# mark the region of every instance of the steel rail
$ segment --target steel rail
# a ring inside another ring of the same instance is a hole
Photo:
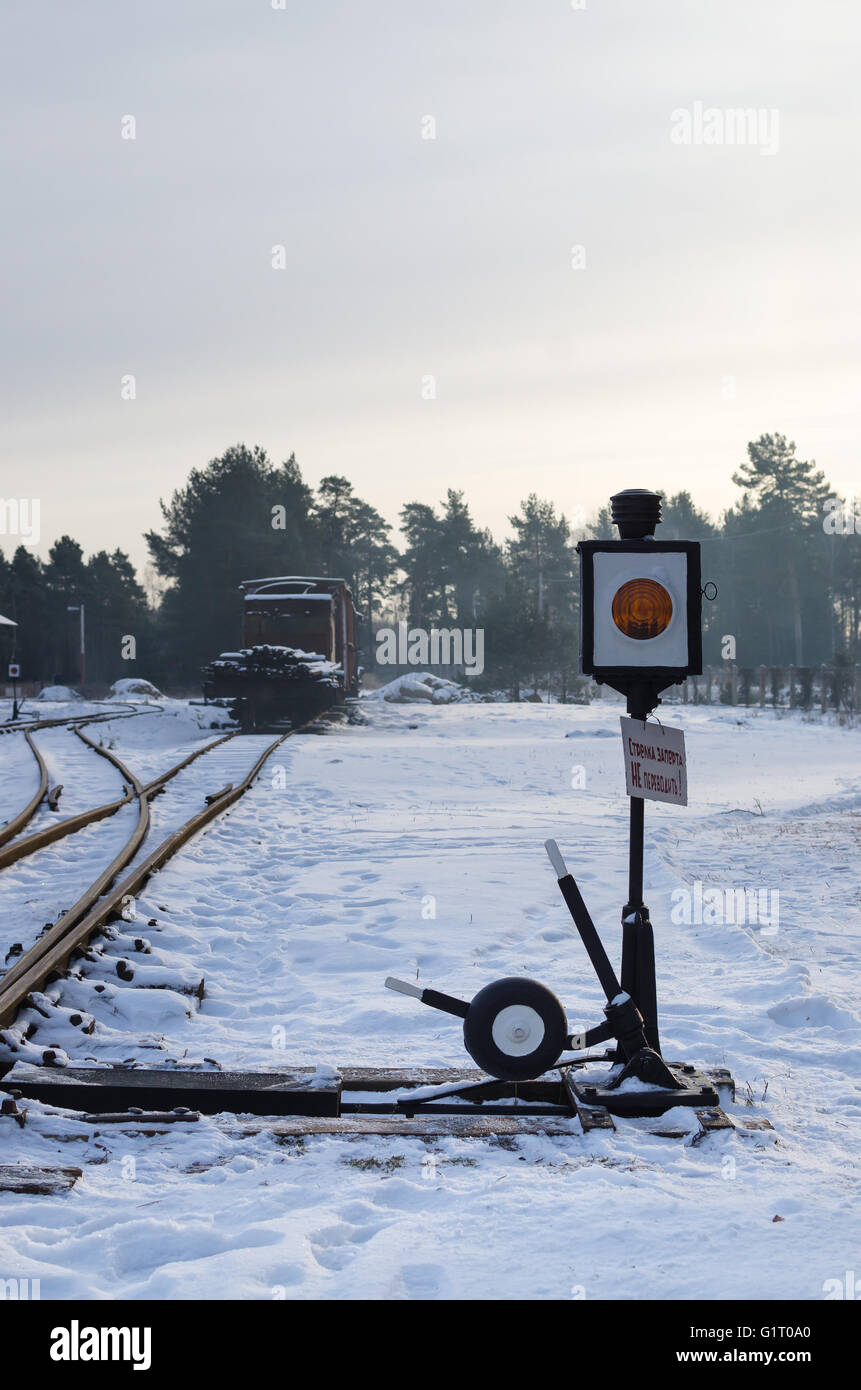
[[[144,786],[144,792],[149,797],[157,795],[162,789],[166,783],[197,758],[238,735],[239,729],[231,731],[194,751],[177,764]]]
[[[43,799],[48,788],[48,772],[43,756],[33,741],[29,731],[25,731],[25,738],[36,759],[39,770],[39,786],[36,793],[23,809],[0,829],[0,846],[4,845],[16,835],[30,821]]]
[[[116,800],[102,804],[54,823],[28,836],[17,839],[0,850],[0,870],[85,827],[113,815],[131,800],[135,794],[129,773],[120,765],[120,769],[131,785],[124,787],[124,795]],[[233,731],[192,752],[180,762],[143,787],[144,794],[151,800],[163,787],[166,783],[197,758],[236,735],[237,731]],[[109,751],[96,746],[80,732],[80,727],[73,730],[96,751],[109,757]]]
[[[74,732],[80,733],[80,729],[90,722],[103,722],[107,719],[135,717],[147,711],[143,709],[115,716],[98,715],[81,717],[79,721],[70,724],[68,720],[46,721],[39,725],[22,729],[29,747],[36,757],[40,772],[40,790],[23,809],[0,829],[0,847],[6,846],[6,850],[0,850],[0,869],[60,836],[55,827],[50,827],[9,847],[10,843],[32,820],[48,789],[47,769],[40,751],[33,742],[31,735],[34,729],[64,725]],[[97,808],[102,814],[94,814],[87,819],[69,818],[78,822],[75,828],[112,813],[130,799],[130,794],[104,808]],[[102,753],[117,765],[123,776],[129,779],[130,775],[118,759],[110,757],[110,753],[85,740],[98,752]],[[28,846],[17,852],[17,845]],[[58,824],[65,826],[69,821],[63,821]],[[47,835],[48,829],[56,832]]]
[[[28,962],[32,963],[49,949],[49,943],[72,929],[131,859],[137,851],[144,839],[149,825],[149,801],[138,778],[133,774],[108,750],[102,750],[124,773],[137,797],[139,809],[137,823],[123,847],[110,863],[77,900],[29,950],[23,954],[0,980],[0,990],[13,987],[15,982],[28,967]]]
[[[37,851],[87,826],[112,815],[133,798],[134,793],[131,786],[126,786],[123,796],[114,801],[105,803],[59,821],[29,835],[15,840],[0,850],[0,870]]]
[[[158,793],[166,782],[199,756],[235,736],[235,731],[197,750],[144,787],[138,780],[111,751],[96,744],[76,728],[79,737],[92,748],[110,760],[128,780],[132,789],[127,800],[131,799],[132,792],[139,800],[139,814],[137,824],[126,842],[114,859],[77,901],[0,979],[0,990],[12,985],[27,967],[27,963],[37,960],[49,947],[51,942],[62,937],[84,916],[134,856],[145,838],[149,825],[149,809],[151,797]]]
[[[119,883],[102,896],[104,889],[110,881],[110,870],[106,870],[72,909],[61,918],[26,952],[0,981],[0,1028],[11,1023],[32,992],[40,990],[49,978],[61,974],[73,953],[83,948],[92,936],[113,916],[122,915],[121,908],[124,899],[135,896],[142,885],[200,830],[240,799],[252,784],[266,760],[288,738],[300,729],[286,731],[264,749],[242,781],[224,791],[172,833]],[[148,805],[147,789],[142,788],[141,805]],[[88,899],[90,905],[84,916],[80,914],[81,907]],[[167,773],[155,782],[167,780]],[[70,920],[76,913],[79,920]]]
[[[83,726],[89,723],[102,722],[109,722],[150,712],[163,712],[163,706],[154,704],[138,705],[132,708],[133,702],[124,703],[119,708],[120,712],[102,711],[92,714],[69,715],[51,719],[19,720],[13,723],[8,721],[0,724],[0,734],[41,730],[47,728],[63,726],[71,727],[77,725]]]

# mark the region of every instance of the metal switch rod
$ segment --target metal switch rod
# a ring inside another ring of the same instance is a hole
[[[568,871],[555,841],[549,839],[544,845],[556,873],[560,889],[609,1003],[623,991],[574,878]]]

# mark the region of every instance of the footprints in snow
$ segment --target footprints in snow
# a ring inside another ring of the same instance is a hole
[[[340,1220],[312,1233],[309,1238],[312,1255],[319,1266],[327,1272],[337,1273],[345,1269],[374,1237],[388,1228],[397,1220],[396,1216],[382,1217],[375,1204],[359,1200],[348,1203],[339,1213]],[[394,1275],[388,1296],[396,1300],[433,1300],[448,1297],[448,1279],[443,1266],[433,1263],[405,1263]]]
[[[337,1272],[344,1268],[374,1236],[392,1224],[392,1219],[381,1219],[378,1210],[370,1204],[359,1200],[347,1205],[339,1214],[341,1219],[333,1225],[324,1227],[310,1234],[309,1239],[312,1253],[319,1266],[331,1272]]]

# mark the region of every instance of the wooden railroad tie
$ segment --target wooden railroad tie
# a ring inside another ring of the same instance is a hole
[[[306,1066],[275,1072],[232,1072],[199,1068],[51,1067],[18,1062],[2,1082],[24,1098],[80,1113],[83,1124],[121,1126],[136,1130],[196,1121],[201,1115],[220,1115],[219,1126],[233,1134],[250,1135],[266,1132],[284,1138],[319,1135],[445,1136],[479,1137],[542,1134],[568,1137],[616,1129],[613,1117],[604,1106],[584,1104],[566,1067],[525,1083],[500,1082],[475,1069],[343,1067],[326,1073]],[[719,1106],[692,1109],[700,1128],[692,1134],[696,1144],[712,1133],[771,1128],[768,1120],[729,1117]],[[664,1128],[648,1127],[649,1133],[672,1138],[690,1138],[692,1129],[670,1125]]]
[[[23,1163],[21,1164],[0,1164],[0,1191],[31,1195],[58,1195],[71,1189],[78,1178],[82,1177],[82,1169],[75,1167],[44,1167]]]

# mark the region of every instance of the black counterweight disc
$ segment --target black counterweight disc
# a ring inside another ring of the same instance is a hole
[[[555,1064],[566,1046],[569,1031],[564,1009],[555,995],[540,982],[518,977],[507,977],[487,985],[473,998],[464,1022],[464,1041],[466,1049],[478,1067],[500,1080],[519,1081],[538,1077]]]

